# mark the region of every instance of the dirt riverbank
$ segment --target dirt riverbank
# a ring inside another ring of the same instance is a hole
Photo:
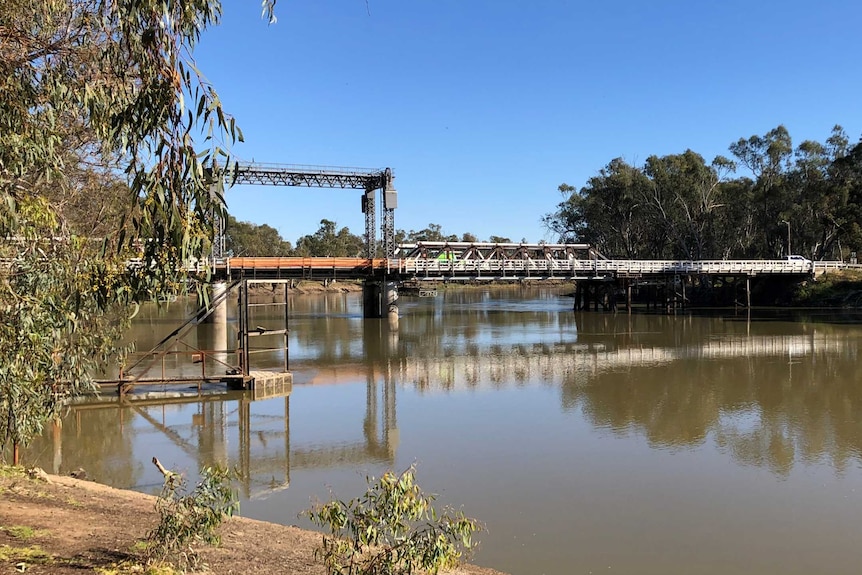
[[[110,573],[119,563],[142,561],[138,544],[157,523],[153,496],[114,488],[69,477],[47,476],[47,481],[29,477],[18,471],[7,468],[0,473],[0,574],[29,573],[33,574],[78,575],[85,573]],[[324,568],[313,557],[315,547],[320,544],[321,535],[310,531],[234,516],[221,527],[222,543],[218,548],[202,548],[202,557],[213,575],[236,575],[253,573],[261,575],[324,575]],[[501,575],[497,571],[466,565],[453,572],[462,575]]]
[[[351,280],[326,282],[307,280],[298,280],[289,287],[292,294],[340,293],[362,292],[362,282]],[[254,296],[258,297],[276,293],[283,294],[283,290],[279,284],[273,284],[263,283],[261,284],[256,284],[251,288],[250,293]]]

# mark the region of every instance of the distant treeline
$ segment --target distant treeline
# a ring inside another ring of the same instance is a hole
[[[260,225],[236,220],[233,216],[229,216],[226,232],[226,248],[230,254],[236,256],[283,257],[364,257],[366,253],[364,236],[352,234],[347,227],[338,228],[336,222],[326,219],[321,220],[319,229],[313,234],[303,236],[297,240],[295,248],[289,241],[284,240],[276,229],[266,224]],[[441,225],[432,223],[422,230],[414,231],[397,230],[395,236],[396,243],[414,243],[418,241],[464,241],[473,242],[480,241],[474,234],[465,233],[460,236],[444,234]],[[509,238],[498,236],[491,236],[488,241],[502,243],[511,242]]]
[[[543,221],[561,240],[591,243],[607,256],[638,259],[776,258],[792,252],[814,259],[844,259],[862,247],[862,141],[851,147],[843,129],[836,125],[826,142],[804,141],[794,148],[788,130],[782,125],[762,135],[739,140],[728,147],[734,160],[720,156],[707,165],[702,156],[690,150],[681,154],[649,157],[642,167],[633,166],[619,158],[613,160],[579,190],[565,183],[558,187],[566,198]]]

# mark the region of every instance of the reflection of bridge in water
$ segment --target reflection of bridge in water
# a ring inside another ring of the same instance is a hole
[[[465,351],[446,350],[432,355],[423,355],[421,345],[408,356],[392,357],[388,365],[395,380],[404,385],[415,385],[424,390],[453,390],[461,388],[476,388],[537,380],[549,383],[584,375],[588,376],[602,372],[654,366],[688,360],[714,360],[736,358],[780,357],[797,358],[847,349],[852,343],[833,337],[812,333],[792,335],[737,336],[711,340],[702,343],[672,347],[662,346],[632,346],[613,349],[602,343],[545,343],[477,346],[469,344]],[[313,359],[294,362],[294,372],[307,372],[312,374],[297,381],[337,383],[360,380],[373,367],[359,356],[340,355],[338,369],[328,368],[329,360],[323,366]]]
[[[70,406],[72,421],[56,427],[50,437],[52,461],[44,466],[58,474],[78,466],[93,469],[77,451],[83,446],[74,439],[87,424],[86,419],[97,412],[116,410],[114,425],[119,425],[121,435],[154,431],[200,467],[216,463],[240,470],[243,496],[249,499],[289,487],[291,469],[310,469],[375,462],[392,464],[399,442],[395,406],[395,381],[385,376],[381,380],[372,371],[366,381],[366,405],[360,440],[348,438],[328,444],[292,445],[290,430],[290,396],[284,396],[282,409],[272,409],[279,404],[277,398],[264,402],[253,401],[251,392],[207,393],[176,393],[169,397],[158,394],[127,395],[123,397],[105,397]],[[130,454],[132,461],[146,461],[153,453]],[[146,423],[143,430],[134,430],[135,418]],[[114,484],[109,478],[91,477],[98,481]],[[115,428],[100,433],[117,433]],[[116,457],[112,454],[105,454],[105,458]]]

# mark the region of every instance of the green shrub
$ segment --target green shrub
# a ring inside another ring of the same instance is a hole
[[[37,530],[29,526],[17,525],[15,526],[4,526],[0,527],[1,530],[11,537],[23,541],[25,541],[32,538],[42,536],[46,533],[44,530]]]
[[[226,518],[230,517],[238,508],[236,494],[231,485],[231,472],[219,467],[206,467],[201,470],[201,479],[192,493],[186,493],[186,479],[179,474],[166,470],[154,458],[154,462],[163,472],[165,479],[161,494],[155,505],[160,518],[159,525],[148,534],[147,563],[171,562],[181,569],[196,569],[202,566],[196,548],[198,544],[218,545],[221,539],[216,530]]]
[[[475,520],[464,516],[462,512],[446,508],[439,516],[432,506],[435,496],[423,493],[415,481],[415,468],[411,466],[399,476],[387,471],[379,480],[367,478],[368,488],[364,495],[346,502],[337,500],[313,507],[305,513],[315,524],[329,531],[324,535],[322,545],[316,552],[316,557],[322,559],[329,575],[405,575],[420,571],[433,573],[456,566],[464,553],[476,548],[471,536],[481,529]]]

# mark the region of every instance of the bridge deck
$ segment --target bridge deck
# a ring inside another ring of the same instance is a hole
[[[679,275],[770,275],[803,276],[813,273],[818,266],[812,262],[777,260],[709,260],[697,261],[675,260],[623,260],[567,258],[485,259],[450,259],[414,257],[395,259],[384,259],[313,257],[232,257],[220,261],[215,270],[217,276],[228,277],[334,279],[359,279],[378,276],[393,276],[404,278],[457,280],[462,279],[509,279],[532,278],[597,279],[656,277]],[[826,265],[836,266],[834,262]]]
[[[215,267],[216,276],[236,277],[269,278],[337,279],[359,279],[393,273],[389,260],[382,258],[377,259],[324,257],[231,257],[217,263]]]

